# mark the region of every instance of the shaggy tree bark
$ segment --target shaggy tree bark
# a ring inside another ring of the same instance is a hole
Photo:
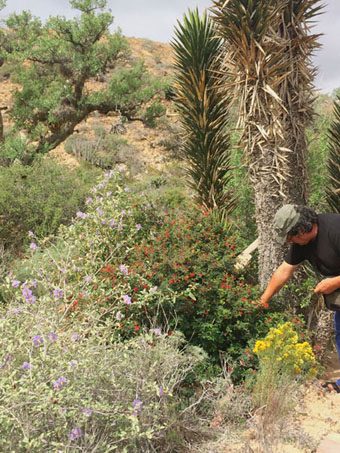
[[[272,223],[276,210],[286,203],[307,204],[308,186],[306,166],[307,145],[306,138],[306,127],[311,118],[312,111],[311,84],[315,72],[310,66],[310,55],[317,45],[317,35],[308,35],[309,30],[306,22],[317,14],[320,8],[315,6],[319,0],[269,0],[254,2],[250,0],[214,0],[213,13],[218,26],[219,33],[225,40],[225,62],[226,82],[235,93],[235,97],[240,100],[239,125],[241,129],[246,161],[249,167],[249,177],[254,190],[255,211],[259,240],[259,281],[262,288],[266,286],[274,270],[282,260],[285,249],[275,241]]]

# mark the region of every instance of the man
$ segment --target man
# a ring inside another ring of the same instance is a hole
[[[304,260],[308,260],[313,266],[317,273],[325,277],[315,286],[314,293],[330,294],[340,287],[340,215],[331,213],[317,214],[311,209],[305,206],[285,205],[276,212],[274,219],[274,228],[277,241],[282,244],[286,242],[291,245],[282,264],[276,269],[260,299],[261,303],[266,307],[271,297],[279,291],[290,278],[294,272]],[[340,360],[340,311],[334,311],[334,322],[337,348]],[[325,384],[328,389],[340,393],[340,379],[336,382],[329,382]]]

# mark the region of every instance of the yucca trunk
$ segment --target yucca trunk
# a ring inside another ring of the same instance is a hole
[[[187,183],[193,190],[196,202],[204,206],[208,209],[217,210],[222,214],[226,214],[231,211],[234,205],[234,200],[228,188],[230,177],[230,151],[229,114],[230,100],[223,88],[223,79],[221,73],[221,58],[222,40],[216,36],[215,26],[205,12],[201,18],[197,10],[187,14],[175,30],[175,38],[172,43],[175,55],[175,103],[180,116],[184,141],[182,152],[187,171]]]
[[[249,168],[249,176],[254,192],[255,211],[259,240],[259,281],[262,288],[266,285],[274,270],[282,260],[285,249],[275,242],[272,224],[274,214],[284,203],[306,204],[308,190],[306,164],[307,146],[305,129],[311,118],[312,107],[311,84],[314,73],[310,66],[310,54],[316,46],[316,36],[309,36],[306,21],[317,13],[318,8],[312,8],[319,0],[215,0],[212,10],[220,35],[224,38],[226,52],[225,61],[225,71],[228,77],[233,76],[234,83],[228,87],[233,88],[235,95],[240,101],[239,125],[242,131],[242,140],[245,151],[245,158]]]

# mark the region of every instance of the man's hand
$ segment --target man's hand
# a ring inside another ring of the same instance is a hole
[[[336,276],[338,277],[326,278],[322,280],[322,281],[317,284],[314,290],[314,293],[318,294],[319,293],[325,294],[329,294],[333,292],[340,287],[340,277]]]
[[[269,307],[268,303],[260,299],[258,300],[252,301],[251,303],[259,309],[265,309]]]

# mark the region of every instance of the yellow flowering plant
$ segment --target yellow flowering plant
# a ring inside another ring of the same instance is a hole
[[[308,342],[299,342],[298,334],[294,330],[291,322],[287,322],[270,329],[264,340],[257,341],[253,350],[259,361],[259,367],[256,376],[252,394],[254,404],[260,411],[264,431],[275,423],[284,423],[285,418],[290,412],[296,403],[299,388],[299,384],[307,379],[313,378],[317,372],[317,364],[311,346]]]
[[[291,322],[287,322],[279,325],[277,328],[271,328],[269,332],[265,338],[256,342],[253,352],[258,356],[260,368],[271,368],[280,374],[284,373],[301,378],[311,378],[315,376],[316,372],[316,360],[311,345],[307,342],[300,343],[297,332],[294,330]]]

